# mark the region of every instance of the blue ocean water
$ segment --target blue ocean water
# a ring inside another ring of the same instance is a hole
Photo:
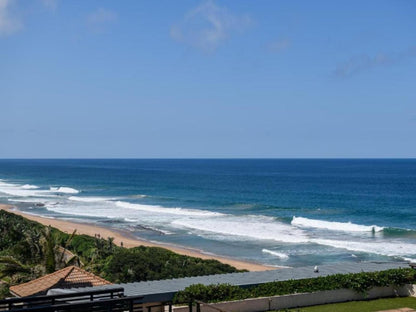
[[[120,160],[78,160],[0,160],[0,200],[27,212],[57,218],[91,222],[122,229],[147,240],[192,247],[210,253],[279,266],[300,266],[345,261],[416,259],[416,160],[269,159],[185,160]]]

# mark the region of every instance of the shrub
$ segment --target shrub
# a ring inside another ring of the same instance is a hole
[[[288,294],[313,292],[317,291],[341,289],[344,288],[351,289],[360,293],[366,293],[371,287],[398,286],[416,282],[416,270],[410,269],[394,269],[377,272],[367,272],[351,274],[337,274],[328,276],[297,280],[277,281],[263,284],[244,289],[234,286],[226,284],[210,285],[206,286],[201,284],[189,286],[184,290],[177,293],[174,299],[174,303],[186,303],[198,300],[205,302],[213,302],[233,300],[249,298],[265,297]]]

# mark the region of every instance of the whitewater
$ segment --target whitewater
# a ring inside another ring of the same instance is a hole
[[[28,213],[97,224],[126,230],[143,239],[198,248],[206,252],[274,265],[294,266],[346,261],[389,260],[416,260],[416,194],[416,162],[390,161],[381,162],[357,161],[242,160],[56,160],[9,162],[2,160],[0,164],[0,200]]]

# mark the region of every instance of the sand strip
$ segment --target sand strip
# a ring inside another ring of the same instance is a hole
[[[179,254],[206,259],[214,259],[233,266],[239,269],[245,269],[251,271],[263,271],[276,269],[276,267],[241,261],[225,257],[205,254],[200,251],[194,249],[182,247],[172,246],[167,244],[150,242],[138,239],[127,233],[110,229],[93,224],[83,223],[79,223],[31,215],[15,209],[12,206],[0,204],[0,209],[19,215],[47,226],[50,225],[64,232],[71,233],[76,229],[78,234],[83,234],[91,236],[98,234],[103,238],[113,237],[116,244],[119,245],[122,241],[124,247],[135,247],[140,245],[154,247],[161,247],[172,251]]]

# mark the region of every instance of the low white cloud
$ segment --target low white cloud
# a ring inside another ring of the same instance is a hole
[[[242,32],[253,23],[251,19],[248,15],[236,15],[229,12],[227,8],[218,6],[214,2],[209,0],[201,4],[187,13],[182,20],[171,27],[170,34],[173,39],[177,41],[191,46],[206,52],[212,52],[216,50],[220,44],[227,40],[232,34]]]
[[[118,18],[118,14],[115,12],[108,9],[102,8],[98,8],[98,9],[91,13],[87,16],[87,23],[90,29],[95,32],[101,32],[105,30],[108,25],[114,23]]]
[[[353,56],[345,62],[339,63],[333,72],[333,76],[340,78],[351,76],[364,71],[370,70],[374,68],[384,66],[393,65],[410,58],[416,57],[416,46],[412,46],[407,49],[397,53],[380,53],[374,56],[372,56],[365,54],[357,55]]]
[[[283,51],[287,49],[291,46],[291,41],[288,39],[283,39],[275,41],[269,43],[268,46],[268,50],[273,53],[278,53]]]
[[[11,0],[0,0],[0,36],[7,36],[13,34],[17,32],[23,28],[23,24],[19,19],[15,17],[11,14],[10,9],[12,2]]]

